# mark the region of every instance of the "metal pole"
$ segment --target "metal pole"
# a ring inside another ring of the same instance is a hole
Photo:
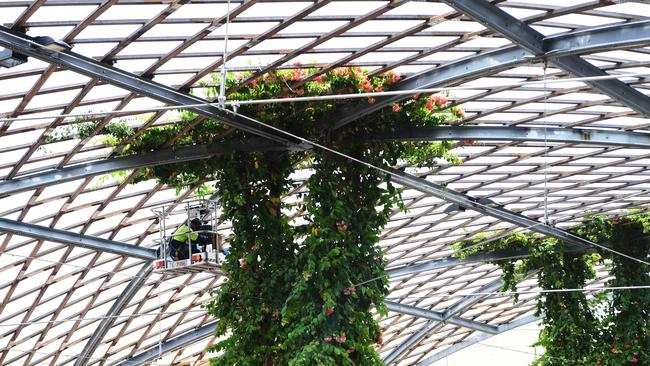
[[[186,205],[187,217],[187,223],[188,227],[187,238],[188,251],[189,255],[188,256],[190,266],[192,263],[192,255],[191,240],[191,236],[193,232],[193,231],[191,227],[190,210],[190,204],[188,201]]]

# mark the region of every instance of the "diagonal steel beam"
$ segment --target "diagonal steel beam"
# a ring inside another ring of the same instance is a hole
[[[485,297],[482,293],[495,291],[502,286],[502,280],[498,279],[479,288],[476,292],[482,295],[469,296],[461,300],[453,305],[443,313],[442,320],[430,320],[422,327],[410,336],[401,344],[390,352],[383,360],[385,364],[390,364],[397,360],[400,356],[416,345],[431,332],[443,326],[445,321],[469,308],[476,303],[480,301]]]
[[[452,316],[445,320],[445,313],[427,309],[423,309],[418,307],[402,304],[391,301],[385,301],[388,310],[399,313],[432,320],[438,321],[440,322],[445,321],[449,323],[470,329],[492,334],[497,334],[499,329],[495,326],[456,316]]]
[[[162,343],[160,350],[160,354],[164,354],[181,348],[191,343],[205,339],[211,336],[214,332],[218,321],[213,321],[200,327]],[[110,366],[121,366],[142,365],[157,358],[159,354],[159,349],[157,345],[145,351],[125,360],[112,363]]]
[[[280,144],[258,140],[251,140],[245,143],[217,143],[179,147],[154,151],[146,154],[106,159],[88,163],[80,164],[14,179],[0,183],[0,197],[40,187],[68,182],[78,179],[117,171],[176,163],[209,158],[217,155],[231,153],[235,151],[247,152],[258,151],[282,151],[291,149]]]
[[[587,43],[592,42],[587,33],[581,33],[574,43],[568,42],[561,46],[554,46],[562,48],[549,49],[548,45],[552,44],[551,40],[545,39],[544,35],[534,29],[527,24],[504,11],[486,0],[444,0],[448,5],[461,12],[490,29],[501,34],[513,42],[528,50],[538,57],[548,57],[551,63],[564,70],[579,77],[604,76],[608,74],[576,55],[555,56],[552,51],[557,50],[565,54],[570,53],[566,47],[577,46],[580,42]],[[622,104],[634,110],[646,118],[650,118],[650,98],[619,80],[606,80],[588,81],[587,83]],[[604,37],[603,27],[599,27],[596,32],[604,50],[615,43],[615,37]],[[622,29],[626,32],[618,32],[620,36],[630,35],[626,31],[630,29],[620,28],[616,24],[618,30]]]
[[[544,50],[541,55],[519,46],[512,46],[479,54],[458,60],[412,76],[397,84],[392,90],[408,90],[441,87],[464,82],[483,76],[493,74],[513,66],[530,62],[549,53],[557,55],[576,55],[623,47],[642,46],[650,44],[650,19],[622,24],[619,23],[546,37],[541,40]],[[334,127],[338,129],[360,118],[398,101],[410,97],[407,95],[377,98],[375,103],[371,105],[344,106],[330,119],[336,121]],[[628,86],[618,81],[612,81],[614,85]],[[638,97],[638,93],[633,94]]]
[[[71,232],[23,222],[0,218],[0,233],[5,232],[32,238],[73,245],[84,248],[113,253],[141,259],[152,260],[157,259],[156,250],[92,236],[75,233]]]
[[[455,140],[507,141],[534,141],[556,143],[578,143],[598,145],[617,146],[636,148],[650,148],[650,135],[645,133],[639,133],[619,131],[587,129],[558,128],[487,126],[456,126],[452,127],[442,126],[424,127],[406,129],[398,129],[395,133],[365,137],[370,141],[418,141]]]
[[[83,349],[76,359],[74,366],[84,366],[88,364],[93,354],[102,340],[113,325],[122,312],[144,284],[154,269],[151,265],[151,261],[146,261],[134,278],[127,286],[119,297],[115,301],[104,318],[97,327],[91,336]]]
[[[509,210],[497,205],[479,203],[477,199],[473,197],[445,187],[410,174],[393,169],[391,169],[392,177],[392,181],[408,187],[460,206],[525,228],[563,241],[571,246],[584,247],[591,247],[593,243],[587,240],[574,235],[564,230],[550,226],[515,212]]]
[[[111,84],[165,103],[178,106],[207,103],[207,101],[145,78],[133,74],[70,51],[55,51],[39,44],[31,37],[23,33],[14,31],[4,26],[0,26],[0,46],[14,50],[18,52],[84,75],[100,81],[105,81]],[[188,109],[207,117],[219,120],[229,125],[260,136],[282,143],[299,143],[276,131],[261,127],[248,119],[235,115],[217,107],[209,105],[203,106],[188,107]]]
[[[495,335],[500,334],[512,329],[540,320],[540,317],[532,316],[528,316],[506,324],[500,325],[496,334],[483,333],[455,344],[419,362],[416,366],[428,366],[457,352],[470,346],[481,342]]]
[[[482,263],[487,263],[501,260],[512,259],[526,258],[530,256],[530,251],[524,248],[503,249],[505,250],[481,252],[469,255],[462,259],[451,256],[410,265],[387,268],[386,271],[390,278],[394,278],[412,274],[419,273],[441,269],[462,265]],[[575,248],[573,249],[567,249],[567,252],[585,252],[584,248]]]

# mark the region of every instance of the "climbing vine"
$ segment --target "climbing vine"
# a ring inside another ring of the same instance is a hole
[[[597,294],[591,297],[584,292],[552,292],[543,294],[538,298],[537,315],[542,317],[542,325],[536,345],[544,347],[545,353],[531,364],[549,366],[573,364],[594,365],[650,365],[649,351],[650,343],[650,290],[638,289]],[[650,285],[649,267],[608,251],[587,251],[583,248],[570,247],[564,242],[534,234],[518,233],[479,245],[487,237],[483,236],[458,246],[472,248],[461,252],[461,257],[480,251],[526,248],[531,255],[524,259],[495,261],[503,271],[504,290],[516,291],[518,282],[525,277],[536,273],[539,285],[544,290],[573,289],[583,289],[588,281],[596,278],[595,266],[599,264],[609,267],[611,278],[607,283],[609,287]],[[637,214],[611,220],[603,216],[590,217],[575,233],[592,241],[603,244],[619,252],[647,261],[650,256],[650,241],[647,234],[650,230],[650,214]]]
[[[205,308],[219,320],[217,335],[223,338],[212,348],[219,353],[211,362],[215,365],[380,365],[376,345],[381,343],[381,330],[373,314],[386,314],[383,300],[387,292],[384,254],[378,246],[380,232],[400,200],[399,192],[381,172],[321,149],[304,152],[234,152],[214,158],[142,169],[136,181],[152,178],[173,187],[187,187],[215,179],[224,220],[232,222],[231,248],[223,268],[228,277]],[[342,103],[354,105],[377,103],[374,98],[260,104],[240,104],[237,112],[377,166],[388,167],[404,161],[421,166],[460,162],[449,150],[455,145],[451,142],[427,143],[367,141],[367,135],[391,133],[400,128],[433,126],[460,122],[464,115],[463,109],[449,104],[446,94],[420,95],[392,104],[335,131],[332,116]],[[316,70],[296,68],[268,73],[244,85],[238,85],[251,74],[229,74],[226,79],[230,100],[242,101],[389,90],[401,77],[393,72],[372,76],[358,68],[338,68],[305,82],[301,80]],[[194,113],[182,111],[179,115],[181,122],[150,128],[137,135],[120,135],[106,131],[118,143],[128,137],[129,144],[123,148],[122,154],[136,154],[164,148],[196,144],[248,142],[253,136],[215,120],[202,120]],[[306,183],[308,193],[298,207],[288,206],[281,198],[295,188],[290,176],[299,163],[313,171]],[[221,79],[216,76],[204,84],[207,94],[214,97]],[[289,213],[296,209],[303,215],[301,223],[291,223]]]

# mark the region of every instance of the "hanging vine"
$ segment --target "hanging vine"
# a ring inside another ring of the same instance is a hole
[[[542,317],[542,325],[536,345],[544,347],[545,353],[531,364],[549,366],[573,364],[594,365],[619,365],[650,364],[648,352],[650,337],[650,290],[639,289],[599,294],[588,298],[587,293],[578,291],[545,293],[538,298],[537,315]],[[583,289],[589,280],[595,279],[595,265],[605,265],[609,267],[611,278],[607,283],[608,287],[629,286],[642,286],[650,284],[649,268],[637,262],[608,251],[580,253],[560,241],[535,234],[518,233],[481,245],[476,245],[486,238],[482,236],[459,246],[472,248],[462,252],[461,257],[483,250],[502,250],[516,248],[526,248],[531,255],[525,259],[496,261],[503,273],[504,290],[517,291],[517,282],[533,273],[537,275],[539,286],[544,290]],[[599,216],[589,218],[582,227],[576,228],[575,233],[597,243],[602,243],[619,252],[647,261],[650,256],[650,241],[647,236],[650,226],[650,214],[628,216],[612,220]]]
[[[220,320],[216,335],[224,337],[212,348],[220,354],[211,361],[215,365],[381,365],[375,346],[381,342],[381,331],[373,313],[385,314],[383,300],[387,292],[384,254],[377,245],[381,231],[399,200],[399,192],[381,172],[325,151],[313,150],[308,152],[279,154],[275,152],[235,153],[216,158],[142,169],[139,179],[154,179],[173,187],[186,187],[207,179],[215,179],[224,219],[232,221],[231,251],[224,266],[228,278],[206,306],[209,312]],[[455,145],[451,142],[430,143],[366,142],[367,135],[389,133],[401,128],[457,123],[464,115],[463,109],[449,105],[445,94],[418,96],[390,105],[339,130],[332,131],[335,122],[330,115],[342,104],[375,104],[374,98],[339,101],[314,101],[298,103],[241,104],[239,113],[306,138],[377,166],[394,166],[400,159],[422,166],[459,161],[449,150]],[[305,83],[300,81],[315,70],[297,68],[269,73],[240,87],[237,82],[248,77],[247,73],[227,75],[227,86],[235,91],[228,98],[239,101],[389,90],[401,78],[393,72],[371,77],[360,68],[338,68]],[[144,153],[167,146],[177,146],[249,140],[250,135],[213,120],[203,120],[185,134],[183,122],[151,128],[130,139],[122,154]],[[291,224],[287,215],[290,209],[281,199],[292,187],[290,176],[297,161],[306,161],[313,172],[307,181],[308,194],[304,201],[304,225]],[[208,95],[215,96],[221,78],[216,74],[211,81],[204,83]],[[188,111],[179,115],[185,123],[193,123],[198,116]]]

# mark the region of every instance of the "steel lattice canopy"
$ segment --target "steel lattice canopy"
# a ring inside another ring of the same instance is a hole
[[[162,205],[175,208],[192,194],[192,189],[180,193],[152,181],[129,184],[133,171],[148,165],[210,156],[242,146],[205,146],[132,158],[116,158],[117,150],[104,145],[100,136],[53,142],[51,137],[71,122],[52,115],[127,110],[200,102],[205,90],[197,84],[222,66],[226,37],[224,24],[229,17],[228,69],[260,73],[279,68],[314,67],[324,71],[339,66],[361,66],[376,74],[393,69],[406,77],[397,87],[404,90],[435,87],[473,87],[453,91],[453,100],[468,112],[463,128],[410,131],[375,138],[474,140],[455,149],[463,165],[441,165],[431,171],[402,166],[406,213],[395,212],[380,241],[390,262],[391,287],[381,356],[396,365],[427,365],[488,337],[533,321],[536,295],[525,295],[514,305],[509,297],[447,296],[460,293],[495,291],[500,285],[500,270],[486,260],[526,256],[521,251],[471,257],[462,262],[450,256],[452,244],[484,231],[530,229],[558,236],[588,213],[622,214],[631,208],[645,208],[650,196],[650,104],[647,96],[650,90],[650,6],[642,1],[570,0],[555,3],[538,0],[388,1],[322,1],[191,0],[9,0],[0,2],[0,46],[11,49],[10,68],[0,68],[0,273],[0,365],[121,365],[150,363],[158,357],[158,343],[162,343],[163,363],[204,362],[215,323],[200,306],[223,279],[204,272],[166,279],[148,270],[159,228],[150,209]],[[178,115],[170,111],[104,117],[102,124],[121,118],[140,132],[155,124],[176,122]],[[394,101],[392,96],[365,108],[343,108],[337,117],[339,127]],[[637,74],[626,78],[517,85],[513,83],[543,80],[545,64],[547,79]],[[536,224],[543,215],[545,180],[552,228]],[[272,148],[275,135],[257,131],[261,135],[258,148]],[[230,118],[211,108],[199,108],[198,112],[213,118]],[[37,36],[50,36],[59,45],[32,43]],[[522,290],[537,288],[533,276],[520,284]],[[442,185],[459,193],[452,197],[440,194]],[[284,200],[297,203],[302,187]],[[307,170],[296,173],[297,184],[310,174]],[[36,117],[40,119],[7,122],[11,117]],[[232,120],[234,127],[253,128],[242,121]],[[597,286],[605,281],[608,273],[602,268]],[[450,209],[450,203],[468,207],[465,211]],[[114,171],[127,171],[125,176],[112,177]]]

